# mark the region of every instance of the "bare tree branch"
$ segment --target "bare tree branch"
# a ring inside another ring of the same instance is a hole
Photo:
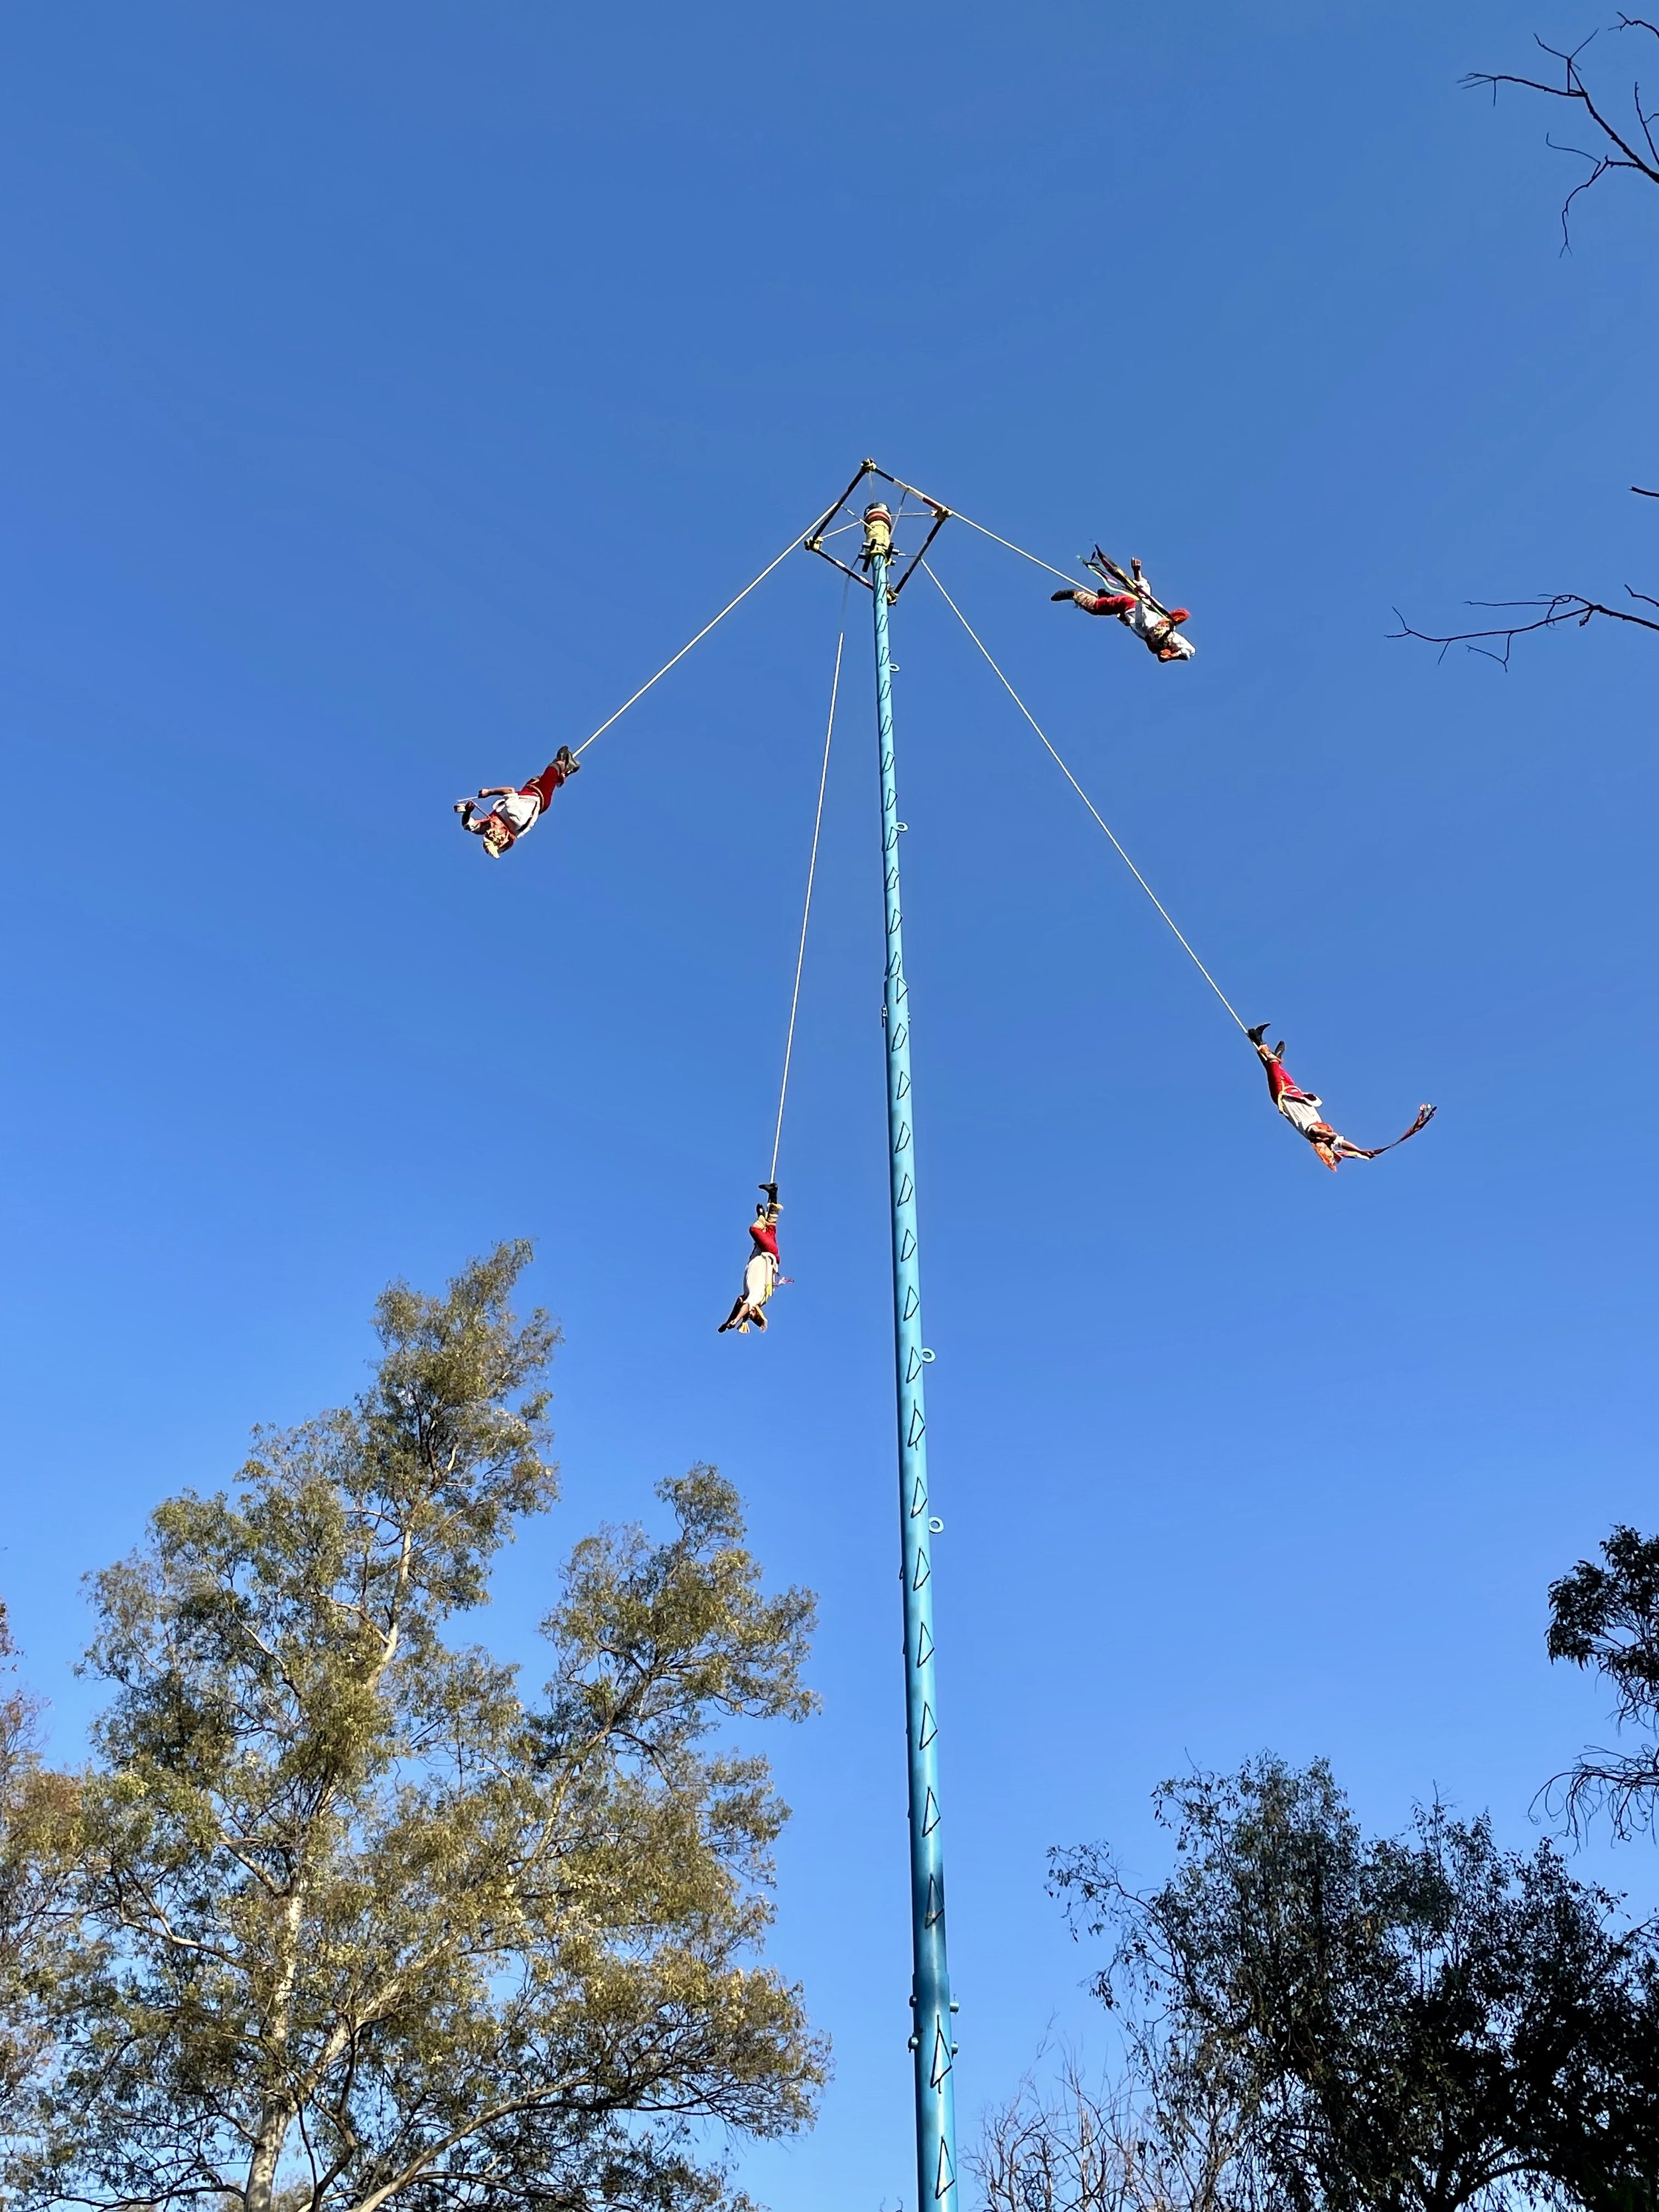
[[[1659,117],[1659,110],[1644,110],[1638,79],[1631,90],[1635,128],[1617,125],[1591,92],[1579,67],[1579,59],[1596,33],[1570,51],[1558,50],[1535,36],[1538,48],[1562,65],[1561,82],[1553,83],[1512,73],[1470,72],[1461,81],[1466,88],[1489,88],[1495,105],[1499,87],[1510,86],[1576,104],[1601,134],[1605,144],[1597,151],[1559,144],[1553,138],[1546,138],[1552,149],[1571,153],[1591,164],[1590,173],[1570,191],[1561,210],[1562,252],[1571,251],[1570,216],[1573,202],[1611,170],[1629,171],[1659,186],[1659,155],[1650,126]],[[1659,30],[1646,19],[1620,15],[1616,27],[1621,30],[1644,30],[1659,39]],[[1645,152],[1636,143],[1638,131]]]
[[[1452,644],[1461,644],[1508,667],[1513,642],[1518,637],[1572,622],[1582,627],[1598,616],[1659,632],[1659,621],[1625,610],[1616,609],[1576,593],[1557,593],[1513,602],[1467,602],[1475,607],[1541,609],[1534,619],[1469,631],[1441,635],[1425,633],[1408,623],[1396,607],[1395,611],[1401,629],[1388,635],[1393,639],[1414,638],[1441,647],[1441,659]],[[1659,609],[1659,601],[1627,586],[1630,597]],[[1501,653],[1483,641],[1502,641]]]
[[[1537,1794],[1534,1805],[1565,1823],[1576,1842],[1582,1844],[1589,1838],[1597,1814],[1607,1814],[1613,1839],[1624,1842],[1655,1828],[1655,1794],[1659,1791],[1659,1753],[1650,1750],[1627,1755],[1592,1746],[1569,1768],[1553,1776]]]
[[[1546,144],[1587,162],[1589,172],[1569,191],[1561,208],[1562,252],[1570,250],[1571,211],[1577,199],[1613,170],[1626,170],[1659,186],[1659,146],[1652,127],[1659,119],[1659,108],[1646,110],[1637,78],[1630,93],[1635,127],[1616,125],[1587,82],[1579,63],[1596,33],[1570,50],[1557,49],[1534,35],[1537,48],[1560,65],[1560,80],[1555,83],[1510,72],[1470,72],[1462,81],[1465,88],[1489,88],[1495,106],[1500,86],[1526,90],[1574,104],[1601,137],[1601,144],[1587,147],[1563,143],[1547,133]],[[1659,622],[1631,608],[1617,608],[1574,592],[1558,592],[1528,599],[1509,602],[1469,601],[1472,606],[1524,611],[1524,617],[1512,623],[1445,634],[1425,633],[1395,610],[1401,629],[1389,635],[1433,643],[1443,656],[1454,643],[1492,659],[1507,670],[1516,639],[1570,623],[1583,628],[1596,617],[1659,633]],[[1659,25],[1648,19],[1620,13],[1616,29],[1646,33],[1659,42]],[[1659,599],[1626,585],[1627,598],[1659,613]],[[1659,499],[1659,491],[1632,483],[1632,495]]]

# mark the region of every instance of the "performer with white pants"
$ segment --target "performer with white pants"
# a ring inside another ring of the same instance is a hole
[[[523,787],[481,787],[476,799],[493,799],[495,803],[487,812],[480,813],[475,799],[459,799],[453,808],[465,830],[483,839],[483,850],[491,857],[500,858],[536,823],[554,793],[580,766],[567,746],[562,746],[552,762]]]
[[[1268,1024],[1265,1023],[1246,1030],[1266,1072],[1270,1095],[1279,1111],[1307,1141],[1328,1167],[1335,1171],[1342,1159],[1372,1159],[1417,1133],[1436,1113],[1433,1105],[1422,1105],[1412,1127],[1389,1145],[1376,1148],[1361,1148],[1336,1131],[1323,1117],[1322,1098],[1301,1089],[1289,1075],[1282,1062],[1283,1041],[1271,1049],[1263,1042]]]
[[[1131,573],[1126,575],[1097,548],[1091,565],[1109,588],[1100,592],[1076,586],[1051,594],[1056,603],[1070,601],[1089,614],[1115,616],[1140,639],[1161,662],[1190,659],[1196,651],[1191,641],[1179,634],[1178,626],[1190,618],[1187,608],[1163,609],[1154,599],[1138,558],[1132,559]]]
[[[777,1183],[761,1184],[768,1197],[757,1207],[756,1219],[748,1225],[753,1248],[744,1267],[743,1289],[726,1319],[719,1326],[718,1334],[735,1328],[739,1333],[747,1333],[751,1323],[763,1334],[768,1327],[763,1309],[779,1284],[781,1267],[775,1228],[781,1209],[777,1198]]]

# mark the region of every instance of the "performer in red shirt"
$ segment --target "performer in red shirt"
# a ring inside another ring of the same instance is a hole
[[[757,1208],[756,1218],[748,1226],[753,1246],[744,1270],[744,1287],[726,1321],[719,1325],[718,1334],[734,1328],[746,1334],[751,1322],[763,1334],[768,1326],[763,1310],[781,1279],[776,1226],[781,1210],[775,1182],[759,1185],[768,1195]]]
[[[1079,586],[1054,592],[1051,596],[1055,603],[1069,601],[1090,615],[1115,616],[1136,634],[1160,661],[1168,662],[1194,658],[1195,649],[1190,640],[1177,634],[1177,626],[1189,620],[1188,610],[1182,607],[1165,610],[1154,599],[1138,558],[1132,559],[1131,573],[1127,574],[1097,548],[1090,564],[1109,588],[1099,592]]]
[[[495,805],[480,815],[474,799],[458,799],[453,808],[465,830],[483,839],[484,851],[491,857],[500,857],[532,828],[550,803],[553,794],[580,766],[567,746],[562,746],[552,762],[523,787],[482,787],[477,799],[495,799]]]
[[[1271,1097],[1277,1109],[1310,1144],[1327,1166],[1335,1171],[1342,1159],[1372,1159],[1417,1133],[1436,1113],[1434,1105],[1423,1104],[1413,1125],[1390,1145],[1371,1149],[1361,1148],[1338,1133],[1322,1116],[1321,1098],[1299,1088],[1282,1064],[1283,1041],[1270,1050],[1264,1043],[1266,1022],[1246,1031],[1265,1069]]]

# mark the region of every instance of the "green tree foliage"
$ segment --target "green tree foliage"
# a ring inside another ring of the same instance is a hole
[[[15,2096],[26,2069],[21,2032],[28,1976],[31,1921],[29,1858],[19,1834],[21,1811],[34,1765],[30,1704],[15,1679],[15,1652],[5,1606],[0,1601],[0,2096]]]
[[[1325,1765],[1297,1771],[1265,1757],[1230,1777],[1200,1776],[1160,1790],[1158,1816],[1176,1834],[1176,1870],[1155,1890],[1129,1889],[1103,1845],[1055,1854],[1054,1879],[1078,1929],[1111,1938],[1113,1949],[1096,1986],[1107,2002],[1122,2005],[1150,2123],[1167,2146],[1223,2143],[1230,2163],[1212,2200],[1310,2212],[1445,2212],[1529,2197],[1624,2212],[1659,2197],[1659,1960],[1648,1930],[1623,1926],[1614,1897],[1572,1878],[1547,1841],[1528,1856],[1499,1850],[1486,1820],[1456,1821],[1438,1804],[1420,1810],[1406,1838],[1366,1839]]]
[[[0,2116],[10,2110],[49,2045],[51,2033],[46,1999],[54,1979],[74,1793],[71,1786],[42,1771],[35,1739],[36,1705],[16,1680],[15,1652],[5,1606],[0,1602]]]
[[[22,2203],[417,2212],[496,2207],[710,2208],[726,2200],[720,2133],[781,2134],[807,2122],[823,2063],[794,1990],[753,1957],[766,1923],[769,1849],[784,1816],[761,1759],[714,1753],[706,1738],[721,1719],[805,1715],[808,1594],[763,1595],[733,1490],[707,1468],[662,1486],[672,1534],[611,1528],[578,1546],[544,1630],[555,1657],[545,1703],[523,1701],[512,1670],[444,1633],[447,1621],[484,1600],[492,1554],[554,1496],[540,1382],[556,1336],[541,1313],[520,1324],[508,1302],[528,1248],[509,1244],[466,1269],[439,1300],[394,1285],[376,1310],[383,1357],[362,1399],[289,1433],[260,1434],[234,1496],[181,1494],[158,1509],[142,1550],[94,1580],[100,1628],[88,1662],[113,1688],[75,1811],[76,1941],[54,1996],[58,2034],[6,2176]]]
[[[1577,1826],[1604,1809],[1620,1836],[1651,1827],[1659,1786],[1659,1542],[1621,1524],[1602,1542],[1601,1562],[1583,1561],[1550,1588],[1549,1656],[1598,1673],[1614,1692],[1616,1720],[1644,1734],[1646,1741],[1632,1751],[1587,1750],[1561,1779],[1568,1814]]]

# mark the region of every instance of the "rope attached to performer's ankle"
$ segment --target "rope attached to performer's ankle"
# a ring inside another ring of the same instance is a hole
[[[845,633],[843,627],[837,641],[805,897],[789,1015],[773,1149],[769,1180],[775,1184],[784,1115],[818,851]],[[842,608],[844,623],[846,591],[844,587]]]
[[[797,535],[769,565],[632,696],[574,750],[577,757],[625,714],[632,706],[731,612],[803,543],[802,538]]]
[[[928,563],[921,563],[943,598],[1058,766],[1170,929],[1241,1031],[1248,1032],[1244,1024],[1066,764]]]

